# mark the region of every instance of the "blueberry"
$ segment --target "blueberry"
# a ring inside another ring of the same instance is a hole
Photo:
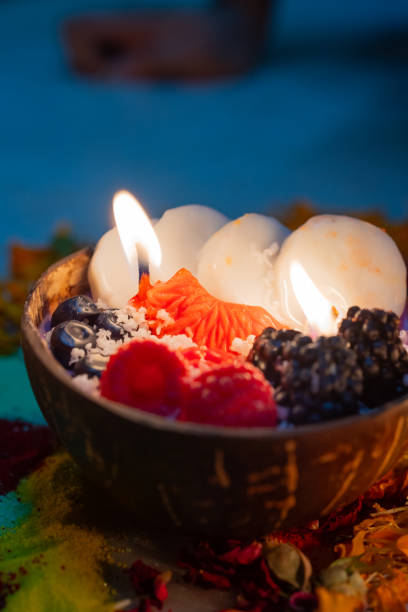
[[[93,301],[91,298],[85,295],[79,295],[66,300],[59,305],[54,312],[51,319],[51,326],[53,327],[65,321],[72,320],[82,321],[86,320],[93,323],[101,311]]]
[[[96,376],[100,377],[106,367],[109,357],[98,354],[87,354],[84,358],[77,362],[75,364],[73,368],[76,375],[82,374],[86,374],[91,377],[92,376]]]
[[[111,332],[111,339],[116,340],[123,338],[125,331],[122,325],[118,322],[118,318],[115,309],[105,310],[100,313],[97,318],[95,324],[97,328],[107,330]]]
[[[71,351],[75,348],[84,349],[86,345],[90,344],[95,347],[96,341],[96,334],[89,325],[79,321],[66,321],[56,326],[52,331],[50,341],[50,347],[52,352],[56,358],[65,368],[70,368],[69,364],[71,357]]]

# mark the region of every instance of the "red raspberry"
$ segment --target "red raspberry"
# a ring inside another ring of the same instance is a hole
[[[186,394],[186,385],[184,378],[186,371],[185,367],[178,355],[163,344],[153,341],[136,339],[122,346],[110,359],[106,368],[101,377],[101,395],[109,399],[152,413],[167,417],[177,418],[183,407]]]
[[[190,383],[190,391],[187,406],[181,417],[182,420],[215,425],[243,427],[267,426],[272,427],[276,425],[277,417],[276,405],[274,400],[272,387],[258,370],[250,364],[237,362],[214,367],[209,371],[204,371]]]
[[[198,375],[196,371],[191,372],[191,369],[203,371],[207,371],[217,365],[222,365],[236,362],[239,358],[238,356],[224,351],[220,349],[210,349],[205,346],[200,347],[194,346],[185,349],[181,349],[179,353],[187,368],[192,375]]]

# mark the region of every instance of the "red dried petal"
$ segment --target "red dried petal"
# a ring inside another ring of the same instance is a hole
[[[36,426],[20,421],[9,421],[1,418],[0,423],[0,446],[1,450],[0,465],[0,496],[8,492],[15,489],[20,479],[26,476],[27,474],[36,469],[43,459],[51,453],[55,445],[55,440],[50,428],[43,426]]]
[[[297,548],[302,551],[311,547],[318,546],[320,542],[319,537],[319,532],[315,530],[311,530],[306,528],[295,528],[284,531],[274,532],[271,537],[280,542],[286,542],[293,545]]]
[[[224,554],[219,557],[222,561],[233,564],[238,565],[247,565],[253,562],[261,556],[262,552],[262,546],[259,542],[255,542],[245,547],[238,546]]]
[[[155,579],[160,573],[158,570],[146,564],[140,560],[135,561],[127,572],[129,575],[133,586],[135,590],[138,594],[147,594],[152,588]]]
[[[363,498],[361,495],[356,501],[337,511],[330,513],[328,517],[320,524],[320,530],[324,532],[332,532],[342,528],[354,525],[363,507]]]
[[[267,565],[262,557],[262,544],[258,541],[246,546],[238,541],[227,541],[228,550],[215,551],[208,542],[200,542],[193,550],[185,551],[183,560],[180,565],[188,569],[185,579],[192,583],[219,589],[226,589],[233,588],[242,594],[241,598],[247,602],[242,610],[266,610],[268,605],[275,605],[280,595],[280,590],[274,581]]]
[[[154,595],[156,600],[162,603],[168,598],[168,592],[166,583],[164,581],[156,579],[155,581],[154,590]]]
[[[191,575],[193,579],[191,581],[192,583],[200,586],[206,588],[215,588],[221,590],[229,590],[232,586],[231,581],[225,576],[215,573],[204,570],[195,570]]]
[[[160,578],[161,574],[160,571],[146,564],[140,560],[136,560],[127,571],[136,593],[139,595],[147,596],[139,606],[139,612],[149,612],[151,604],[160,609],[168,596],[166,582]],[[141,608],[142,605],[149,606],[146,608]]]

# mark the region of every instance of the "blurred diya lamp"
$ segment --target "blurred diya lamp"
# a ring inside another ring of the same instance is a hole
[[[180,292],[205,291],[190,272],[178,271],[169,281],[153,284],[147,274],[153,269],[160,278],[161,255],[160,244],[143,210],[130,193],[120,192],[113,201],[117,230],[111,230],[100,240],[95,251],[81,251],[55,264],[42,276],[27,299],[22,325],[24,354],[31,384],[44,415],[65,446],[90,479],[101,486],[134,514],[141,525],[155,529],[173,527],[194,534],[245,537],[260,535],[279,527],[305,523],[352,501],[393,466],[407,447],[408,400],[406,396],[373,409],[369,412],[319,424],[280,429],[261,427],[227,427],[169,420],[84,391],[78,387],[50,351],[42,330],[57,306],[70,297],[91,292],[94,299],[101,298],[111,306],[120,307],[134,295],[141,301],[148,292],[175,282],[181,272]],[[346,274],[354,274],[348,250],[338,264],[340,291],[334,291],[335,279],[328,286],[324,239],[320,246],[315,235],[315,224],[336,233],[333,250],[344,247],[344,237],[360,231],[349,218],[323,215],[311,221],[313,227],[299,230],[288,236],[274,223],[244,236],[226,224],[215,230],[220,247],[210,264],[215,274],[223,270],[226,285],[233,287],[228,271],[244,286],[246,280],[237,278],[234,266],[226,265],[226,258],[238,256],[241,248],[254,252],[259,248],[266,257],[255,257],[256,275],[263,269],[272,284],[264,294],[266,309],[244,303],[241,307],[264,312],[266,319],[282,327],[285,323],[314,335],[335,333],[340,318],[357,295],[370,295],[373,300],[390,286],[392,290],[387,305],[401,315],[406,297],[405,267],[397,250],[385,234],[367,238],[368,249],[372,249],[379,264],[374,271],[364,266],[364,253],[360,252],[361,268],[369,273],[364,286],[349,288]],[[200,258],[204,252],[207,266],[212,254],[204,245],[215,235],[206,235],[223,220],[201,209],[199,227],[206,220],[205,232],[191,232],[196,236],[184,252],[179,240],[174,246],[174,258],[181,266],[186,252],[185,266],[200,271]],[[265,231],[276,238],[277,248],[265,248]],[[179,219],[187,227],[195,222],[185,209]],[[237,224],[255,228],[259,221],[250,216]],[[223,243],[223,228],[231,241],[227,252]],[[269,272],[277,270],[275,282]],[[302,249],[314,246],[310,254]]]

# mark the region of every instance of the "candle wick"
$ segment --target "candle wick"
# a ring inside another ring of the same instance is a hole
[[[139,271],[139,282],[143,275],[143,274],[147,274],[149,277],[149,258],[147,250],[142,244],[138,243],[137,246],[138,261]]]

